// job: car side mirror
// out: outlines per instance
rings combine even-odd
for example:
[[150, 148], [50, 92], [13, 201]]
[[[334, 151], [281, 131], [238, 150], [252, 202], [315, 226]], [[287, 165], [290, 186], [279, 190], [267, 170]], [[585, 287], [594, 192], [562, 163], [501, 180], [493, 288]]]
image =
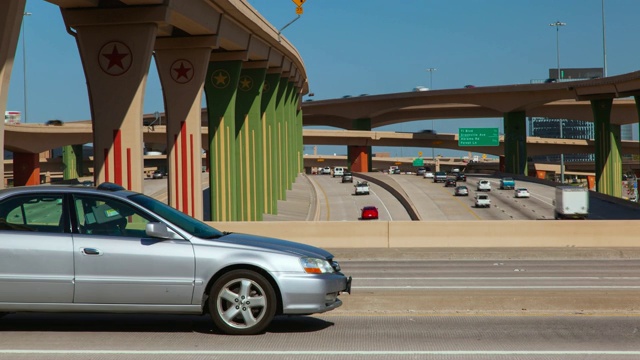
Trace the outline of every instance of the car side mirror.
[[151, 222], [146, 224], [145, 232], [147, 236], [155, 238], [166, 239], [174, 239], [174, 233], [169, 230], [166, 224], [158, 222]]

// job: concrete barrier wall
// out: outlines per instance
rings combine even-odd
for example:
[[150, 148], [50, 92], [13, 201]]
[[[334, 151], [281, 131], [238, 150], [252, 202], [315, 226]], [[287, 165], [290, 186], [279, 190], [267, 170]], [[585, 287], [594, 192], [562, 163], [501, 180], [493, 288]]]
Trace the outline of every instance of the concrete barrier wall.
[[285, 239], [326, 248], [391, 248], [424, 247], [442, 248], [451, 247], [631, 247], [640, 247], [640, 237], [635, 233], [640, 227], [639, 221], [629, 220], [595, 221], [585, 220], [550, 221], [448, 221], [444, 222], [424, 221], [356, 221], [322, 222], [293, 221], [281, 222], [208, 222], [216, 228], [225, 231], [238, 232]]

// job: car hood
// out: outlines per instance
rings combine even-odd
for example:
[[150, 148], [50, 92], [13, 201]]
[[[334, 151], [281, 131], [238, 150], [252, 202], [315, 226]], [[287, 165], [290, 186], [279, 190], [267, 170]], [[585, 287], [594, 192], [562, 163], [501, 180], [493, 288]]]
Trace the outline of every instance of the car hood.
[[226, 235], [216, 240], [216, 241], [224, 243], [240, 245], [279, 252], [293, 254], [300, 256], [306, 256], [330, 260], [334, 256], [329, 252], [323, 249], [309, 245], [299, 243], [285, 240], [239, 233], [230, 233]]

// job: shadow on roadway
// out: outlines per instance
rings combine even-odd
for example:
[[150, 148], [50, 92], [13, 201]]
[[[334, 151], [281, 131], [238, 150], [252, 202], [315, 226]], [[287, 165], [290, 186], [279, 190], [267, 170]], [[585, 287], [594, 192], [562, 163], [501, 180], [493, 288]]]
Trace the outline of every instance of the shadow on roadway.
[[[66, 314], [31, 313], [8, 314], [0, 320], [0, 332], [11, 331], [36, 332], [150, 332], [183, 333], [193, 332], [198, 333], [224, 335], [214, 325], [209, 315], [156, 315], [134, 314]], [[306, 333], [320, 331], [333, 326], [334, 323], [310, 316], [277, 316], [265, 331], [269, 333]]]

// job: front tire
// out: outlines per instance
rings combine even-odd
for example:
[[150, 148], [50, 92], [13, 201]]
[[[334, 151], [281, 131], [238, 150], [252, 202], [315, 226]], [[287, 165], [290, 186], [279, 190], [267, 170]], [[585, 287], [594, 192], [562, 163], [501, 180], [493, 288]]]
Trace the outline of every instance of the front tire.
[[276, 296], [272, 285], [261, 275], [253, 271], [245, 270], [235, 270], [221, 276], [211, 288], [209, 302], [209, 310], [214, 323], [218, 329], [227, 334], [236, 335], [252, 335], [260, 333], [269, 325], [275, 315], [277, 304]]

